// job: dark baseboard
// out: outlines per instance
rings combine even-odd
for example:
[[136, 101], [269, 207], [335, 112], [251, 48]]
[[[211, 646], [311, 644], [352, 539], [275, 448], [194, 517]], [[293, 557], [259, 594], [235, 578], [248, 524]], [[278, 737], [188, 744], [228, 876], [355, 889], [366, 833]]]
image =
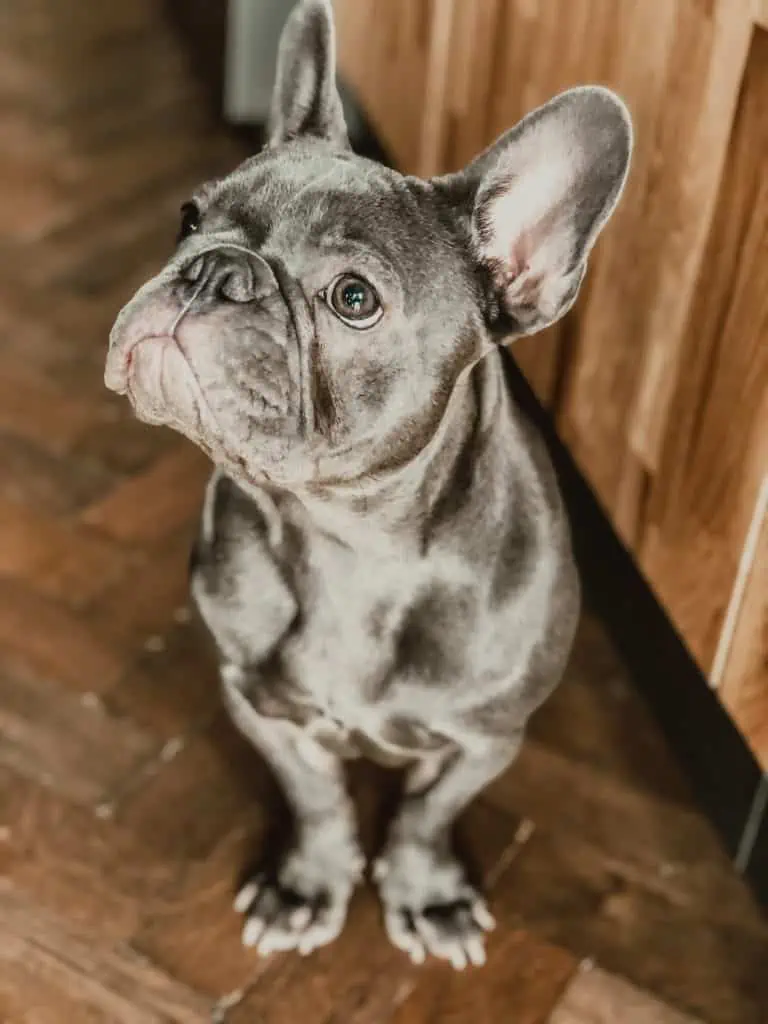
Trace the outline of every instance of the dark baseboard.
[[[550, 451], [570, 516], [575, 550], [587, 599], [605, 623], [640, 693], [644, 696], [686, 772], [702, 806], [721, 835], [727, 849], [763, 904], [768, 906], [768, 774], [763, 774], [748, 746], [705, 679], [614, 528], [553, 426], [551, 415], [541, 405], [509, 352], [505, 354], [510, 387], [520, 406], [541, 431]], [[210, 86], [211, 98], [220, 111], [224, 44], [223, 3], [210, 3], [206, 0], [165, 0], [168, 14], [187, 39], [195, 64]], [[387, 164], [393, 164], [361, 109], [353, 144], [357, 152]], [[254, 153], [264, 139], [260, 125], [251, 129], [238, 128], [238, 133], [252, 136]]]
[[743, 862], [740, 866], [756, 893], [763, 906], [768, 908], [768, 772], [763, 778], [753, 806], [753, 819], [748, 825], [744, 838], [743, 851]]

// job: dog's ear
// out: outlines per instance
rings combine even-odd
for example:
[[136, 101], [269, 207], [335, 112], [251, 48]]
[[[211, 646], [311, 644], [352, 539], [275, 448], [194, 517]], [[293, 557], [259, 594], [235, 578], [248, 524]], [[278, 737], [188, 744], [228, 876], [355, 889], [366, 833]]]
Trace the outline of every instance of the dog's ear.
[[565, 92], [527, 116], [461, 172], [442, 179], [451, 191], [457, 189], [470, 220], [474, 257], [486, 271], [491, 293], [490, 314], [502, 330], [519, 334], [534, 333], [561, 317], [574, 303], [591, 248], [618, 201], [627, 175], [632, 143], [631, 120], [624, 104], [608, 89], [585, 86]]
[[302, 0], [291, 13], [282, 34], [279, 47], [276, 79], [272, 100], [268, 132], [269, 144], [273, 146], [300, 136], [312, 136], [330, 141], [345, 148], [349, 145], [341, 101], [335, 81], [335, 34], [330, 0]]

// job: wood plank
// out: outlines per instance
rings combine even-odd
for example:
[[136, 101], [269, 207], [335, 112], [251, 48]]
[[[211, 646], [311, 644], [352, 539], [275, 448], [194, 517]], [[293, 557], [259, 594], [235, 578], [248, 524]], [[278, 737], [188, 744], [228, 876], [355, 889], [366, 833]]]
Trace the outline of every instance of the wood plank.
[[186, 442], [180, 443], [153, 464], [147, 471], [132, 478], [110, 492], [103, 501], [89, 507], [82, 515], [82, 522], [123, 543], [147, 544], [162, 540], [196, 519], [202, 504], [203, 488], [211, 470], [210, 462], [197, 448]]
[[152, 462], [164, 455], [178, 443], [178, 435], [168, 428], [156, 426], [151, 427], [126, 414], [126, 410], [122, 406], [115, 418], [97, 428], [86, 430], [74, 446], [73, 452], [77, 455], [105, 466], [110, 470], [121, 475], [137, 474], [147, 469]]
[[[3, 499], [40, 507], [44, 511], [55, 516], [68, 515], [102, 498], [115, 482], [115, 474], [91, 460], [55, 455], [23, 438], [13, 438], [0, 433], [0, 464], [2, 471], [0, 478], [0, 495]], [[83, 377], [77, 365], [74, 369], [77, 376]]]
[[[189, 605], [189, 554], [197, 526], [197, 514], [184, 528], [178, 528], [173, 536], [163, 543], [150, 545], [142, 550], [142, 558], [112, 586], [86, 607], [84, 618], [91, 633], [99, 638], [100, 643], [116, 653], [116, 657], [132, 661], [148, 648], [157, 651], [165, 645], [165, 637], [181, 612], [182, 616]], [[196, 489], [178, 502], [195, 506], [199, 497]]]
[[764, 257], [768, 228], [768, 122], [765, 99], [768, 95], [768, 33], [757, 32], [753, 40], [720, 196], [682, 354], [686, 373], [679, 378], [673, 404], [675, 429], [667, 434], [661, 465], [649, 497], [647, 534], [640, 552], [642, 566], [702, 670], [710, 671], [747, 531], [768, 460], [768, 432], [763, 428], [768, 416], [768, 348], [765, 337], [768, 320], [768, 262]]
[[473, 5], [459, 4], [458, 10], [464, 19], [464, 26], [456, 19], [449, 60], [452, 69], [451, 80], [455, 77], [456, 83], [451, 95], [451, 102], [446, 114], [449, 122], [444, 131], [444, 147], [439, 159], [440, 172], [457, 170], [466, 165], [492, 141], [488, 124], [493, 97], [492, 91], [499, 49], [499, 38], [505, 7], [504, 0], [487, 0], [482, 4]]
[[43, 909], [57, 915], [102, 944], [128, 940], [165, 902], [173, 891], [183, 866], [153, 857], [135, 836], [109, 821], [0, 765], [0, 876]]
[[0, 532], [3, 542], [0, 552], [0, 573], [21, 580], [38, 592], [74, 609], [94, 599], [123, 575], [131, 564], [131, 556], [123, 549], [75, 523], [44, 513], [40, 508], [0, 498]]
[[537, 829], [550, 829], [592, 849], [603, 865], [679, 906], [695, 908], [701, 918], [734, 926], [751, 922], [756, 929], [761, 919], [743, 882], [727, 870], [727, 858], [713, 829], [695, 810], [638, 791], [529, 738], [513, 767], [487, 788], [481, 800], [533, 821]]
[[568, 987], [558, 1007], [549, 1019], [548, 1024], [614, 1024], [619, 1021], [623, 1024], [697, 1024], [697, 1019], [683, 1014], [621, 978], [599, 969], [593, 968], [579, 971]]
[[85, 805], [95, 806], [137, 771], [157, 745], [157, 741], [129, 723], [110, 716], [93, 694], [84, 699], [53, 684], [41, 681], [21, 671], [15, 670], [0, 656], [0, 762], [29, 777], [51, 786], [59, 793]]
[[604, 859], [599, 849], [582, 843], [577, 835], [539, 826], [501, 878], [492, 905], [501, 929], [521, 927], [552, 944], [595, 959], [600, 966], [621, 976], [679, 1010], [715, 1024], [762, 1024], [768, 1000], [768, 976], [764, 970], [768, 949], [768, 942], [763, 925], [748, 929], [739, 920], [717, 923], [699, 915], [696, 907], [674, 901], [626, 875], [620, 864]]
[[[629, 445], [630, 413], [641, 376], [646, 349], [657, 338], [664, 345], [671, 335], [661, 332], [657, 320], [651, 325], [659, 296], [672, 320], [679, 315], [675, 292], [667, 293], [668, 282], [680, 282], [680, 268], [691, 274], [685, 259], [681, 259], [677, 241], [702, 231], [700, 198], [688, 194], [701, 179], [705, 192], [713, 163], [725, 147], [728, 132], [707, 157], [707, 164], [689, 162], [689, 156], [714, 130], [709, 106], [704, 103], [705, 83], [732, 55], [729, 48], [721, 53], [713, 22], [700, 4], [676, 3], [616, 4], [619, 22], [607, 41], [613, 55], [606, 81], [626, 99], [635, 123], [636, 144], [627, 190], [599, 246], [587, 303], [580, 324], [577, 349], [566, 386], [560, 420], [562, 433], [607, 509], [615, 516]], [[635, 522], [625, 491], [621, 526]], [[731, 88], [735, 97], [738, 77]]]
[[[441, 171], [440, 158], [447, 123], [446, 110], [447, 106], [452, 33], [456, 16], [456, 0], [435, 0], [433, 6], [428, 51], [427, 49], [423, 106], [423, 117], [419, 134], [419, 147], [415, 172], [424, 178]], [[461, 24], [460, 19], [457, 19], [457, 29]]]
[[35, 592], [21, 582], [8, 578], [0, 578], [0, 644], [6, 657], [25, 668], [35, 677], [52, 680], [80, 693], [99, 692], [114, 686], [124, 670], [123, 660], [113, 648], [99, 639], [94, 630], [72, 612]]
[[[715, 3], [711, 12], [712, 46], [703, 79], [692, 93], [677, 91], [674, 105], [686, 119], [692, 116], [688, 105], [693, 100], [695, 124], [678, 171], [684, 183], [675, 206], [669, 203], [666, 241], [654, 255], [659, 262], [656, 293], [646, 329], [645, 362], [630, 426], [630, 446], [650, 471], [658, 470], [671, 407], [690, 307], [695, 301], [698, 279], [718, 194], [752, 33], [748, 2], [729, 0]], [[659, 138], [657, 145], [666, 156], [675, 152], [671, 136]], [[680, 124], [668, 125], [668, 130], [676, 131]]]
[[204, 722], [210, 720], [221, 705], [219, 676], [213, 646], [200, 623], [191, 619], [191, 611], [184, 605], [173, 612], [174, 624], [169, 631], [153, 635], [154, 642], [145, 647], [116, 685], [102, 695], [106, 707], [115, 715], [129, 719], [143, 730], [167, 741], [196, 730]]
[[[678, 758], [658, 730], [653, 715], [642, 695], [628, 683], [625, 668], [599, 620], [587, 611], [581, 619], [565, 678], [552, 696], [533, 717], [527, 734], [547, 749], [563, 755], [577, 765], [586, 765], [600, 777], [609, 779], [633, 792], [665, 801], [670, 808], [690, 807], [691, 795]], [[632, 729], [621, 727], [620, 722], [632, 722]]]
[[197, 990], [218, 999], [244, 990], [274, 964], [274, 960], [264, 960], [241, 944], [242, 920], [232, 907], [237, 880], [266, 834], [265, 819], [255, 810], [248, 827], [240, 824], [220, 841], [206, 859], [183, 869], [180, 881], [154, 909], [133, 937], [132, 946], [171, 976]]
[[398, 1007], [391, 1019], [392, 1024], [459, 1024], [464, 1021], [493, 1022], [514, 1019], [515, 1024], [543, 1024], [550, 1019], [550, 1012], [576, 969], [577, 961], [573, 954], [543, 942], [525, 931], [517, 930], [509, 933], [499, 942], [491, 941], [487, 963], [480, 970], [470, 971], [465, 975], [458, 974], [448, 967], [431, 965], [419, 977], [415, 990]]
[[[747, 739], [764, 770], [768, 772], [768, 513], [759, 524], [750, 568], [732, 636], [729, 643], [720, 690], [722, 700]], [[768, 490], [768, 476], [763, 483], [763, 492]]]
[[69, 925], [41, 911], [36, 905], [3, 884], [0, 888], [0, 910], [4, 931], [0, 947], [0, 1017], [9, 1024], [53, 1024], [65, 1021], [87, 1021], [91, 1024], [201, 1024], [210, 1020], [211, 1002], [169, 978], [128, 948], [117, 950], [87, 941]]
[[[419, 162], [429, 62], [432, 19], [455, 0], [334, 0], [337, 32], [339, 69], [345, 81], [359, 99], [381, 139], [401, 170], [414, 174]], [[372, 24], [376, 26], [375, 34], [371, 32]]]
[[206, 729], [197, 734], [176, 737], [167, 742], [159, 756], [117, 802], [113, 816], [115, 821], [138, 839], [153, 856], [188, 864], [204, 860], [237, 825], [265, 814], [275, 803], [273, 778], [263, 761], [239, 734], [222, 711]]

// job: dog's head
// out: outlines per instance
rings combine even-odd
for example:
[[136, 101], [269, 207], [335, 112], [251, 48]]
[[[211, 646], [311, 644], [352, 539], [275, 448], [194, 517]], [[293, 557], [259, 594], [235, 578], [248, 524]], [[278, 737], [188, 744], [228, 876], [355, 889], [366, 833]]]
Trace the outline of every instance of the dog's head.
[[226, 177], [205, 184], [184, 204], [178, 248], [162, 271], [141, 288], [121, 312], [111, 334], [106, 379], [108, 387], [128, 395], [140, 419], [170, 425], [189, 437], [240, 482], [311, 483], [353, 478], [410, 460], [433, 437], [461, 373], [498, 339], [535, 332], [562, 316], [575, 300], [591, 247], [614, 207], [625, 180], [631, 145], [630, 121], [622, 103], [606, 89], [586, 87], [565, 92], [524, 119], [461, 172], [427, 181], [407, 177], [351, 153], [335, 81], [334, 35], [329, 0], [304, 0], [293, 13], [283, 34], [267, 147]]

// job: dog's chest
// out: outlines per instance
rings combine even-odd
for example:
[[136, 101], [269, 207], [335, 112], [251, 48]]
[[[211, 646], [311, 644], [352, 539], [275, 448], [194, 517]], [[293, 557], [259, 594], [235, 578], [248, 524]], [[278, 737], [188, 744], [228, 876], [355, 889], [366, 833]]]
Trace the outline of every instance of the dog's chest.
[[322, 746], [344, 757], [364, 756], [393, 765], [446, 744], [439, 730], [444, 695], [454, 676], [459, 676], [474, 613], [456, 579], [461, 574], [455, 566], [448, 568], [392, 548], [381, 557], [365, 557], [321, 539], [315, 543], [305, 566], [289, 580], [299, 606], [294, 624], [263, 665], [250, 697], [261, 714], [292, 719]]
[[[330, 552], [318, 560], [302, 578], [294, 581], [299, 610], [295, 626], [278, 646], [271, 659], [274, 682], [268, 688], [274, 697], [291, 706], [293, 713], [315, 721], [313, 728], [328, 744], [348, 742], [342, 732], [354, 736], [389, 733], [393, 745], [396, 732], [404, 739], [409, 731], [404, 720], [408, 709], [407, 686], [403, 686], [400, 658], [402, 632], [424, 584], [424, 567], [402, 563], [397, 559], [362, 559], [350, 552]], [[406, 740], [410, 746], [415, 736], [409, 735]]]
[[[290, 556], [280, 559], [269, 552], [262, 536], [233, 522], [231, 540], [203, 550], [192, 588], [203, 617], [217, 640], [225, 661], [243, 667], [247, 700], [261, 716], [293, 721], [322, 746], [348, 757], [363, 754], [391, 764], [446, 744], [440, 725], [449, 711], [451, 682], [467, 677], [466, 657], [482, 613], [476, 576], [464, 565], [433, 554], [427, 557], [396, 543], [355, 549], [317, 531], [301, 532]], [[217, 531], [226, 540], [226, 520]]]

